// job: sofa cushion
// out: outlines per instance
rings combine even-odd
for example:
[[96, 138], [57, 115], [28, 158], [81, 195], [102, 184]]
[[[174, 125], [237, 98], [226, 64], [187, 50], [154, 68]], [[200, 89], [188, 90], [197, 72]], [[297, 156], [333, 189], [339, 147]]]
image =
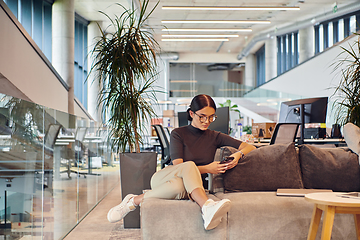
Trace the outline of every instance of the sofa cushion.
[[304, 144], [299, 149], [299, 156], [304, 186], [305, 188], [324, 189], [330, 189], [334, 191], [360, 191], [360, 169], [357, 155], [349, 150], [341, 148], [318, 148], [314, 146]]
[[359, 156], [360, 156], [360, 128], [357, 126], [351, 123], [346, 123], [343, 129], [344, 137], [348, 147], [355, 153]]
[[279, 188], [303, 188], [299, 163], [297, 154], [294, 143], [287, 144], [275, 144], [258, 148], [247, 154], [239, 163], [236, 167], [225, 172], [223, 178], [225, 190], [232, 191], [275, 191]]
[[[227, 239], [256, 240], [294, 240], [307, 239], [308, 232], [311, 220], [314, 204], [306, 200], [302, 197], [292, 197], [276, 196], [276, 192], [235, 192], [237, 193], [216, 194], [216, 196], [222, 199], [226, 198], [231, 201], [232, 206], [228, 214], [228, 234]], [[336, 214], [332, 231], [331, 239], [344, 240], [356, 239], [356, 231], [354, 225], [354, 217], [350, 214]], [[320, 239], [322, 224], [320, 224], [316, 240]]]
[[[172, 200], [153, 198], [146, 198], [142, 201], [140, 210], [141, 212], [141, 220], [142, 240], [160, 240], [164, 239], [169, 240], [190, 239], [199, 240], [197, 239], [218, 240], [226, 239], [227, 231], [227, 221], [228, 223], [227, 215], [223, 217], [223, 221], [214, 229], [210, 230], [205, 230], [201, 212], [201, 209], [198, 204], [190, 200]], [[216, 201], [220, 200], [215, 196], [210, 194], [208, 197]]]

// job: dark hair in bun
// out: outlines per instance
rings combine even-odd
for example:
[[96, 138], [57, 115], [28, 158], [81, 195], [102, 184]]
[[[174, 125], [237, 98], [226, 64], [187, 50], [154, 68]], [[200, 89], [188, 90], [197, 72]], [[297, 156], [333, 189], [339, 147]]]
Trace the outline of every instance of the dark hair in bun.
[[191, 121], [192, 121], [192, 119], [189, 112], [190, 110], [194, 112], [194, 113], [199, 110], [203, 109], [205, 107], [212, 107], [216, 112], [216, 106], [214, 101], [209, 95], [203, 94], [201, 94], [194, 97], [191, 102], [190, 107], [187, 111], [188, 115], [188, 120]]

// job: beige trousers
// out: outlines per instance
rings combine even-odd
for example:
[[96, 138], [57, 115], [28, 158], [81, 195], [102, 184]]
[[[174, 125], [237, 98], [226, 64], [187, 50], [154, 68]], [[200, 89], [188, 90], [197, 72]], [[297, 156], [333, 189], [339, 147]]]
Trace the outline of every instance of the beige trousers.
[[151, 190], [145, 193], [144, 198], [152, 198], [175, 199], [187, 199], [190, 193], [197, 188], [201, 188], [204, 189], [203, 186], [200, 172], [194, 162], [188, 161], [180, 164], [174, 165], [170, 165], [159, 171], [154, 174], [151, 179]]

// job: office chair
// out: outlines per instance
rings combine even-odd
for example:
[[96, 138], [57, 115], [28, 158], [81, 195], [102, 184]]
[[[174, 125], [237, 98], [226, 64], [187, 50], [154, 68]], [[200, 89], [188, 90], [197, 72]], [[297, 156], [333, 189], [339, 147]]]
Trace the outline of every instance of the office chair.
[[[44, 188], [48, 188], [52, 194], [53, 189], [52, 185], [53, 181], [53, 171], [54, 165], [53, 167], [54, 159], [54, 149], [55, 143], [59, 133], [62, 126], [59, 124], [50, 124], [47, 129], [45, 134], [44, 141], [42, 146], [40, 146], [43, 150], [44, 151], [44, 155], [42, 155], [42, 151], [38, 151], [39, 157], [38, 155], [37, 159], [43, 159], [44, 163], [43, 166], [44, 166], [43, 170], [44, 176]], [[39, 179], [39, 182], [42, 182], [41, 179], [42, 166], [37, 166], [35, 170], [35, 178]]]
[[61, 128], [61, 125], [57, 124], [50, 124], [46, 132], [44, 139], [44, 147], [45, 153], [49, 153], [49, 155], [53, 155], [53, 151], [56, 140]]
[[168, 127], [164, 127], [165, 134], [167, 138], [168, 142], [170, 142], [170, 135], [171, 135], [170, 131]]
[[164, 168], [166, 164], [169, 164], [171, 160], [170, 157], [170, 145], [164, 129], [162, 125], [152, 125], [154, 128], [158, 136], [162, 153], [161, 160], [161, 168]]
[[276, 126], [270, 142], [270, 145], [275, 144], [287, 143], [294, 142], [300, 125], [299, 123], [278, 123]]

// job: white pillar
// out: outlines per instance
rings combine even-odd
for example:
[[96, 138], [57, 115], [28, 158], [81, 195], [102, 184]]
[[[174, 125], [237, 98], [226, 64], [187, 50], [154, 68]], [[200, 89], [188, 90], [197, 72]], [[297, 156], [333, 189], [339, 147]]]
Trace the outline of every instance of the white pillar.
[[277, 42], [276, 37], [273, 37], [265, 41], [265, 80], [266, 82], [273, 78], [277, 76]]
[[[100, 91], [100, 87], [98, 79], [95, 79], [96, 73], [92, 72], [89, 74], [88, 81], [88, 100], [87, 98], [88, 104], [88, 111], [92, 117], [95, 121], [100, 122], [101, 120], [101, 110], [97, 108], [97, 104], [98, 96]], [[100, 36], [101, 36], [101, 32], [97, 24], [97, 22], [91, 22], [88, 26], [88, 50], [90, 53], [93, 49], [97, 41], [96, 38]], [[88, 68], [90, 72], [92, 65], [92, 64], [94, 60], [91, 55], [89, 55], [88, 60]]]
[[156, 82], [154, 82], [154, 86], [158, 86], [161, 91], [156, 93], [156, 97], [158, 101], [165, 101], [169, 100], [169, 73], [169, 59], [158, 54], [157, 59], [157, 67], [158, 75], [156, 78]]
[[256, 65], [255, 58], [254, 54], [249, 53], [246, 57], [245, 68], [245, 75], [244, 84], [246, 87], [247, 88], [254, 88], [256, 79], [255, 75]]
[[314, 34], [314, 30], [313, 26], [310, 26], [310, 27], [302, 29], [299, 30], [299, 63], [301, 63], [314, 56]]
[[54, 67], [63, 79], [69, 86], [68, 97], [68, 114], [74, 114], [74, 31], [75, 19], [74, 0], [56, 0], [53, 5], [52, 12], [52, 63]]

